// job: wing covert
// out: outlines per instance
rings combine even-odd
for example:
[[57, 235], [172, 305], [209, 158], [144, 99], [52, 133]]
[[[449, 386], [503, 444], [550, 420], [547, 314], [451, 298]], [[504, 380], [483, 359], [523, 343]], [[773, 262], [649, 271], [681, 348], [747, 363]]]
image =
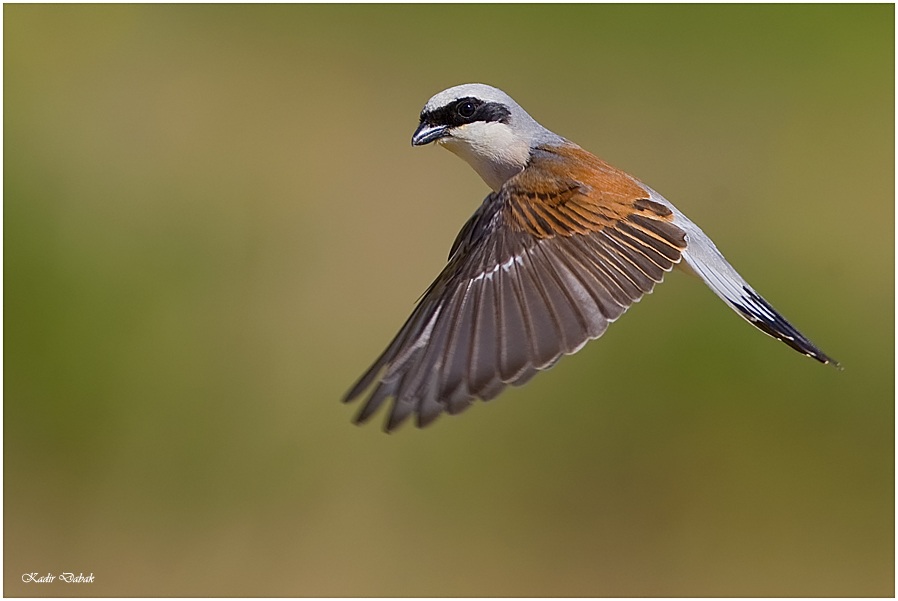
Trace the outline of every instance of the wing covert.
[[457, 413], [467, 408], [474, 399], [490, 400], [509, 385], [521, 385], [538, 372], [552, 366], [562, 355], [577, 352], [588, 340], [598, 338], [627, 308], [651, 290], [680, 259], [686, 244], [684, 232], [673, 224], [670, 209], [654, 201], [638, 183], [577, 147], [536, 150], [529, 166], [486, 199], [458, 236], [447, 266], [430, 287], [388, 348], [347, 394], [348, 402], [371, 390], [356, 420], [366, 422], [389, 397], [395, 399], [385, 427], [389, 432], [414, 414], [420, 427], [428, 424], [444, 412]]

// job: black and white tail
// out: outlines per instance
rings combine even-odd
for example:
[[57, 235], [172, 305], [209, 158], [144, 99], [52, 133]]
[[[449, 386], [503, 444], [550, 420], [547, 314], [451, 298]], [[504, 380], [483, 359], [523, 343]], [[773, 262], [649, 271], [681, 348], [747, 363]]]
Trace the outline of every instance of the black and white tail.
[[727, 261], [707, 235], [698, 227], [658, 194], [650, 190], [654, 200], [662, 201], [665, 205], [671, 208], [675, 215], [674, 223], [686, 231], [687, 241], [687, 248], [683, 255], [684, 262], [679, 265], [695, 273], [728, 305], [750, 323], [767, 334], [783, 342], [795, 350], [824, 364], [830, 364], [841, 369], [838, 362], [824, 353], [792, 325], [742, 278], [739, 274]]

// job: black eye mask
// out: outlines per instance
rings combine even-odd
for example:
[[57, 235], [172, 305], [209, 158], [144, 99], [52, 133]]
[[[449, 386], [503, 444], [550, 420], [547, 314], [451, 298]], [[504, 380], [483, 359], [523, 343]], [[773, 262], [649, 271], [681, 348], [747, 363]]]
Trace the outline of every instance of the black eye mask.
[[420, 122], [435, 126], [442, 125], [453, 127], [476, 122], [496, 122], [507, 123], [511, 113], [506, 106], [497, 102], [485, 102], [477, 98], [467, 97], [454, 101], [443, 107], [431, 111], [421, 112]]

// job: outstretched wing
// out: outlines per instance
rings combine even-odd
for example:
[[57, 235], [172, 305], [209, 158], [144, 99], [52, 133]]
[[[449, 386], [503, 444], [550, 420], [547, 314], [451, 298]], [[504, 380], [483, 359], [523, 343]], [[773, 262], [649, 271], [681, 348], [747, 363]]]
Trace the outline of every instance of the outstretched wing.
[[522, 385], [538, 371], [552, 366], [562, 355], [576, 352], [589, 340], [601, 336], [609, 324], [654, 287], [681, 257], [686, 245], [684, 232], [674, 224], [671, 209], [650, 199], [648, 192], [631, 178], [575, 146], [536, 149], [528, 167], [488, 197], [460, 233], [446, 267], [423, 296], [419, 304], [386, 350], [344, 398], [347, 402], [372, 389], [356, 420], [366, 422], [389, 397], [395, 399], [385, 429], [389, 431], [415, 413], [419, 427], [428, 424], [443, 412], [457, 413], [468, 407], [474, 399], [491, 400], [508, 385]]

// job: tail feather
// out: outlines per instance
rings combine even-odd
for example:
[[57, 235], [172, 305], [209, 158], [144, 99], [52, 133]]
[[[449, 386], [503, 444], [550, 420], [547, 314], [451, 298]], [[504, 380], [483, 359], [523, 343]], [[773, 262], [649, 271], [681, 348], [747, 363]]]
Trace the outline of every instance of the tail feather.
[[[841, 370], [839, 363], [827, 355], [802, 334], [762, 297], [718, 254], [717, 261], [709, 263], [687, 251], [684, 255], [687, 265], [724, 301], [751, 324], [767, 334], [783, 342], [795, 350], [824, 364], [831, 364]], [[728, 269], [724, 270], [717, 269], [719, 262], [723, 262]]]
[[841, 370], [840, 364], [822, 351], [792, 325], [767, 301], [751, 287], [727, 261], [706, 234], [673, 206], [651, 189], [652, 197], [670, 208], [674, 214], [674, 223], [686, 231], [687, 241], [687, 249], [683, 254], [684, 262], [679, 265], [693, 272], [699, 277], [730, 307], [758, 329], [783, 342], [795, 350], [824, 364], [830, 364]]

